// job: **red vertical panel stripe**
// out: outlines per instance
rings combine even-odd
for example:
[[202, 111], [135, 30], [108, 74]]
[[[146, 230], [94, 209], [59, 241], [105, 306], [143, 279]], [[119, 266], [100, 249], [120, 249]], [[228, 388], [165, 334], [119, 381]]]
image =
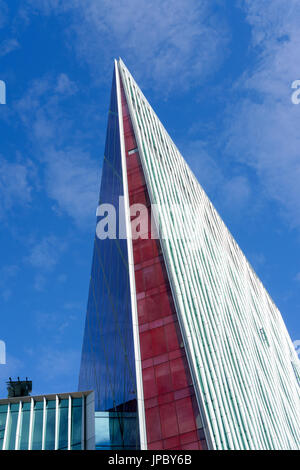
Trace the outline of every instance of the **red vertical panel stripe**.
[[[203, 431], [200, 427], [199, 412], [179, 325], [159, 241], [151, 238], [145, 239], [140, 238], [133, 241], [134, 267], [135, 273], [139, 329], [145, 409], [148, 449], [158, 450], [163, 449], [206, 449], [207, 447]], [[150, 214], [150, 202], [138, 151], [131, 153], [137, 146], [123, 88], [121, 82], [123, 121], [126, 157], [129, 198], [130, 204], [140, 203], [146, 205]]]

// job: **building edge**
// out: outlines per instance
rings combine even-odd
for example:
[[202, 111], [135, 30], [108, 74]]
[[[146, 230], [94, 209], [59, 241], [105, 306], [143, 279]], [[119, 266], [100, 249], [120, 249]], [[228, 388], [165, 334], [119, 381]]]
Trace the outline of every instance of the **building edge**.
[[[189, 367], [192, 379], [200, 415], [208, 448], [208, 450], [215, 450], [215, 446], [213, 445], [212, 432], [207, 419], [206, 418], [205, 409], [203, 404], [203, 400], [200, 388], [198, 384], [196, 368], [193, 362], [188, 339], [184, 326], [184, 323], [181, 317], [173, 279], [170, 272], [168, 259], [164, 244], [164, 241], [161, 237], [159, 238], [161, 245], [163, 257], [166, 268], [176, 312], [183, 340]], [[122, 67], [127, 68], [121, 58], [117, 62], [120, 77], [122, 81], [127, 103], [134, 132], [138, 149], [141, 156], [141, 162], [148, 192], [151, 204], [154, 204], [153, 196], [149, 182], [147, 173], [144, 162], [144, 154], [135, 115], [132, 108], [131, 102], [128, 96], [128, 90], [124, 83]], [[156, 226], [159, 227], [159, 225], [156, 212], [154, 210], [154, 218]], [[127, 193], [128, 191], [128, 186], [126, 181]], [[130, 239], [131, 248], [132, 250], [132, 242]]]
[[141, 450], [147, 450], [147, 439], [145, 413], [143, 386], [141, 358], [138, 321], [138, 316], [136, 296], [134, 265], [130, 215], [130, 210], [128, 186], [124, 136], [123, 123], [122, 103], [121, 98], [119, 64], [115, 58], [115, 73], [117, 93], [118, 112], [120, 139], [121, 156], [124, 199], [125, 218], [128, 258], [128, 263], [130, 286], [130, 290], [132, 317], [133, 337], [134, 341], [135, 363], [137, 394], [137, 400], [140, 440], [140, 444]]

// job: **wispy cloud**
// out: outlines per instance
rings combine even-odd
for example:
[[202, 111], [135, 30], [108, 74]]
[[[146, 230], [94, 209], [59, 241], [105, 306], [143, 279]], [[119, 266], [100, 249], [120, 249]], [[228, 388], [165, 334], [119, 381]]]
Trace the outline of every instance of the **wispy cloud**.
[[0, 219], [4, 215], [7, 210], [10, 210], [18, 205], [22, 206], [27, 205], [31, 202], [33, 186], [34, 166], [32, 162], [28, 159], [24, 162], [10, 162], [0, 155]]
[[53, 235], [48, 235], [37, 242], [31, 241], [31, 247], [29, 255], [25, 256], [23, 260], [26, 264], [32, 266], [36, 271], [33, 277], [33, 281], [32, 286], [37, 292], [41, 292], [45, 291], [47, 282], [49, 276], [60, 261], [62, 255], [67, 248], [66, 242], [63, 240]]
[[92, 158], [90, 154], [85, 148], [85, 139], [78, 127], [75, 133], [74, 128], [74, 109], [62, 106], [71, 97], [77, 93], [77, 86], [66, 74], [62, 73], [55, 77], [47, 77], [34, 81], [28, 91], [16, 105], [17, 110], [28, 131], [28, 135], [32, 143], [36, 158], [42, 163], [44, 170], [45, 187], [50, 198], [55, 201], [54, 209], [59, 213], [67, 213], [79, 225], [84, 226], [87, 220], [94, 220], [95, 208], [97, 203], [100, 172], [99, 163]]
[[229, 114], [226, 136], [228, 140], [228, 152], [239, 162], [254, 170], [262, 189], [268, 198], [277, 202], [281, 208], [282, 214], [292, 227], [300, 227], [300, 140], [299, 129], [300, 107], [291, 103], [291, 85], [294, 80], [300, 78], [299, 54], [300, 42], [300, 32], [299, 28], [300, 14], [300, 6], [298, 1], [292, 0], [287, 3], [277, 0], [271, 1], [254, 0], [245, 2], [246, 17], [252, 28], [253, 49], [258, 53], [256, 65], [247, 71], [236, 86], [236, 103]]
[[178, 93], [181, 88], [186, 88], [206, 78], [220, 66], [226, 54], [229, 34], [223, 19], [217, 13], [209, 0], [190, 0], [187, 4], [179, 0], [132, 0], [128, 3], [117, 0], [66, 0], [62, 2], [57, 0], [27, 0], [34, 10], [47, 14], [68, 12], [69, 24], [68, 33], [76, 45], [76, 49], [81, 59], [90, 64], [93, 74], [98, 79], [111, 73], [111, 58], [121, 56], [129, 66], [133, 68], [136, 77], [165, 93], [170, 89]]
[[8, 301], [10, 298], [12, 294], [12, 287], [13, 279], [15, 279], [17, 275], [20, 270], [20, 267], [16, 265], [5, 265], [7, 266], [3, 266], [0, 270], [0, 294], [4, 301]]
[[36, 313], [36, 318], [35, 325], [37, 329], [40, 333], [51, 335], [52, 341], [59, 343], [63, 342], [64, 338], [66, 334], [70, 329], [76, 320], [76, 316], [65, 308], [58, 312], [42, 312], [40, 311]]
[[19, 48], [20, 46], [19, 42], [15, 38], [11, 38], [11, 39], [4, 40], [1, 44], [0, 42], [0, 57], [2, 57]]
[[55, 236], [51, 235], [44, 238], [32, 247], [31, 251], [29, 255], [26, 259], [33, 267], [47, 271], [52, 270], [57, 264], [63, 251], [65, 250], [66, 246], [64, 242]]
[[216, 159], [212, 157], [209, 151], [209, 147], [203, 140], [192, 140], [184, 146], [184, 156], [191, 165], [194, 171], [196, 176], [203, 186], [204, 189], [220, 208], [233, 213], [239, 213], [246, 208], [251, 199], [252, 191], [250, 183], [245, 174], [235, 174], [236, 171], [229, 176], [223, 166]]
[[94, 210], [97, 199], [99, 180], [99, 170], [97, 171], [95, 163], [90, 158], [88, 154], [80, 149], [67, 148], [63, 150], [49, 150], [47, 157], [48, 161], [46, 180], [49, 196], [57, 202], [59, 208], [69, 214], [78, 224], [90, 217], [91, 213], [94, 215]]
[[0, 28], [2, 28], [5, 24], [7, 19], [8, 9], [7, 4], [3, 1], [5, 0], [0, 0]]
[[40, 273], [38, 273], [34, 276], [33, 287], [36, 291], [41, 292], [45, 291], [47, 279], [45, 275]]
[[65, 96], [70, 96], [74, 94], [78, 91], [77, 85], [72, 81], [70, 79], [66, 74], [62, 73], [58, 76], [56, 85], [54, 91]]
[[[65, 348], [57, 349], [52, 347], [50, 348], [45, 348], [41, 350], [38, 358], [37, 359], [37, 369], [40, 375], [45, 379], [53, 381], [60, 379], [60, 382], [63, 378], [63, 383], [67, 383], [69, 378], [74, 378], [74, 367], [78, 367], [79, 362], [80, 358], [80, 350], [66, 349]], [[56, 392], [65, 392], [68, 390], [56, 390]]]

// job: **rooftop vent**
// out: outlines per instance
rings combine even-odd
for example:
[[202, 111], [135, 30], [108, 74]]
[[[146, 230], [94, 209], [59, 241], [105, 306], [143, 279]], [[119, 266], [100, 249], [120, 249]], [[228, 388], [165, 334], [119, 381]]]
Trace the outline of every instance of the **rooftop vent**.
[[26, 376], [26, 380], [20, 380], [19, 376], [17, 380], [18, 381], [13, 381], [10, 376], [8, 383], [7, 381], [7, 384], [8, 398], [29, 396], [32, 390], [32, 381], [29, 381], [27, 377]]

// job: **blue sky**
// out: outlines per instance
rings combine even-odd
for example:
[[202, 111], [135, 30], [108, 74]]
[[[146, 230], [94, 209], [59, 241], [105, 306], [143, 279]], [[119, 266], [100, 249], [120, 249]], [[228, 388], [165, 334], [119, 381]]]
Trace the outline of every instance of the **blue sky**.
[[300, 106], [292, 103], [292, 82], [300, 78], [299, 54], [300, 40], [300, 6], [298, 0], [252, 0], [223, 2], [219, 0], [25, 0], [0, 0], [0, 79], [6, 81], [7, 105], [0, 105], [0, 240], [1, 244], [0, 285], [1, 339], [7, 343], [7, 365], [0, 365], [0, 396], [5, 396], [5, 380], [10, 376], [31, 377], [34, 394], [77, 390], [77, 384], [95, 226], [95, 216], [101, 173], [107, 115], [114, 58], [121, 56], [241, 247], [281, 311], [293, 341], [300, 340], [299, 310], [300, 304]]

